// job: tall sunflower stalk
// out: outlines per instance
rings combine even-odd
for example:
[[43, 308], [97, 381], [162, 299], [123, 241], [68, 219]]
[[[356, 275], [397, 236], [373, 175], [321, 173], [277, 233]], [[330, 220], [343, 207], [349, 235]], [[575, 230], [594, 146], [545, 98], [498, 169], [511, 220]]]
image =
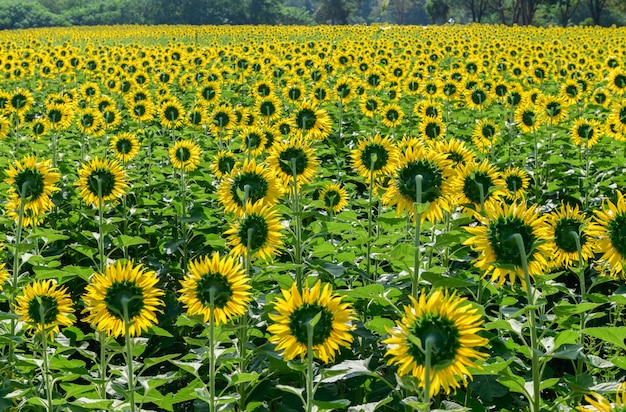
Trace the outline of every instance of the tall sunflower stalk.
[[518, 233], [514, 233], [511, 237], [515, 244], [520, 254], [521, 263], [524, 274], [525, 287], [527, 296], [527, 313], [530, 332], [531, 371], [532, 377], [532, 393], [528, 394], [530, 403], [530, 412], [540, 412], [540, 395], [541, 373], [539, 361], [539, 342], [537, 334], [536, 316], [535, 309], [535, 290], [531, 281], [528, 265], [528, 261], [523, 239], [522, 235]]
[[420, 237], [421, 233], [422, 201], [422, 190], [423, 176], [419, 174], [415, 176], [416, 200], [414, 207], [415, 217], [414, 250], [414, 268], [411, 280], [412, 286], [412, 296], [417, 298], [419, 293], [419, 285], [421, 278], [421, 241]]

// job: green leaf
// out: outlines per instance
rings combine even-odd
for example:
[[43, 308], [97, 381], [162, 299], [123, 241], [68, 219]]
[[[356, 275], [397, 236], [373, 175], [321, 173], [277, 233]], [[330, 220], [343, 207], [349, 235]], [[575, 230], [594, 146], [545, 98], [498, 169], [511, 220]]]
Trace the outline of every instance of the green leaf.
[[572, 304], [568, 302], [560, 302], [555, 305], [553, 309], [556, 315], [560, 317], [567, 317], [576, 314], [584, 313], [589, 312], [601, 305], [599, 303], [585, 302], [578, 304]]
[[552, 387], [558, 383], [560, 379], [558, 378], [550, 378], [546, 379], [543, 379], [540, 383], [540, 390], [542, 390], [547, 389]]
[[391, 402], [394, 399], [390, 397], [386, 397], [377, 402], [373, 402], [365, 404], [353, 406], [349, 407], [347, 412], [372, 412], [376, 411], [379, 407]]
[[527, 394], [525, 387], [525, 382], [523, 378], [519, 376], [514, 375], [510, 374], [512, 375], [502, 376], [497, 379], [499, 383], [500, 383], [506, 387], [511, 391], [517, 393]]
[[346, 399], [336, 399], [338, 400], [327, 401], [313, 400], [313, 404], [318, 407], [318, 411], [334, 411], [342, 409], [350, 405], [350, 401]]
[[382, 336], [387, 334], [387, 328], [393, 328], [395, 325], [394, 321], [390, 319], [381, 317], [379, 316], [375, 316], [370, 320], [365, 323], [365, 327], [369, 330], [377, 334]]
[[143, 244], [149, 244], [149, 242], [141, 237], [124, 235], [120, 235], [112, 239], [112, 243], [117, 247], [126, 247], [138, 245]]
[[169, 360], [170, 362], [179, 368], [197, 377], [198, 377], [198, 372], [202, 365], [202, 363], [200, 362], [185, 362], [177, 360]]
[[173, 338], [174, 336], [166, 330], [155, 325], [154, 325], [149, 328], [149, 332], [156, 336], [166, 337], [169, 338]]
[[352, 378], [357, 376], [366, 375], [372, 373], [367, 366], [370, 360], [370, 358], [363, 360], [346, 360], [323, 371], [322, 376], [322, 382], [331, 383]]
[[304, 391], [304, 388], [298, 388], [287, 385], [281, 385], [277, 384], [275, 388], [294, 394], [302, 399], [302, 395]]
[[565, 344], [558, 347], [553, 353], [546, 355], [553, 358], [564, 359], [568, 359], [572, 360], [580, 358], [582, 353], [583, 345], [577, 344]]
[[257, 372], [252, 372], [248, 373], [234, 373], [230, 379], [229, 387], [230, 386], [235, 385], [243, 383], [257, 382], [259, 376]]
[[626, 346], [625, 342], [626, 336], [626, 326], [621, 326], [619, 327], [600, 327], [586, 328], [581, 331], [584, 334], [598, 338], [606, 342], [611, 343], [615, 345], [624, 350], [626, 350]]
[[71, 405], [75, 405], [87, 409], [92, 409], [111, 410], [112, 405], [114, 400], [91, 399], [82, 397], [84, 398], [79, 398], [73, 401], [69, 402]]
[[488, 402], [492, 402], [496, 398], [504, 396], [508, 393], [508, 388], [497, 381], [498, 377], [494, 374], [492, 375], [475, 375], [473, 379], [469, 384], [468, 387], [473, 393]]

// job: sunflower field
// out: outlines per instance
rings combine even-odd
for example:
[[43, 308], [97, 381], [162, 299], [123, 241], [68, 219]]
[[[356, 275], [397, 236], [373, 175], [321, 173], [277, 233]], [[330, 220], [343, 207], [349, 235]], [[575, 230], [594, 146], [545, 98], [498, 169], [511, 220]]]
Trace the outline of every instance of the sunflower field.
[[126, 26], [0, 31], [0, 228], [0, 410], [13, 411], [436, 411], [617, 411], [626, 408], [626, 160], [626, 29], [593, 27], [547, 28], [466, 25], [416, 26]]

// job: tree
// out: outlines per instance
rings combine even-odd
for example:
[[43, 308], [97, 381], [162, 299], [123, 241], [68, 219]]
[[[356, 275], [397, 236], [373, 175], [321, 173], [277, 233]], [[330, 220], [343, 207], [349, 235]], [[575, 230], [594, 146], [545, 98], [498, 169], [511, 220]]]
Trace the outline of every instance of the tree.
[[354, 0], [320, 0], [314, 14], [314, 19], [319, 23], [323, 24], [328, 23], [333, 24], [347, 24], [349, 18], [356, 9], [356, 4]]
[[556, 0], [556, 12], [559, 23], [562, 27], [567, 27], [570, 20], [576, 11], [580, 3], [580, 0]]
[[480, 23], [483, 16], [487, 10], [489, 4], [489, 0], [463, 0], [462, 3], [465, 6], [471, 11], [472, 22]]
[[446, 0], [428, 0], [425, 9], [433, 24], [441, 24], [446, 23], [449, 11], [449, 6]]
[[539, 4], [542, 0], [516, 0], [513, 7], [513, 22], [523, 25], [531, 25]]
[[590, 12], [594, 25], [599, 25], [602, 12], [607, 5], [607, 0], [585, 0]]

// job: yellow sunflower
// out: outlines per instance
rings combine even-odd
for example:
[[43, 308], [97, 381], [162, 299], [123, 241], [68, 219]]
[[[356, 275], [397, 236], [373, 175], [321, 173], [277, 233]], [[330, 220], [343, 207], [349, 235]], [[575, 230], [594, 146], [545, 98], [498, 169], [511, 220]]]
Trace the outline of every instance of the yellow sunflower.
[[70, 127], [74, 116], [74, 111], [71, 105], [67, 103], [51, 103], [46, 105], [45, 113], [45, 117], [47, 121], [49, 128], [53, 130], [64, 130]]
[[615, 95], [619, 96], [623, 96], [626, 89], [626, 73], [623, 69], [619, 68], [614, 68], [616, 69], [611, 70], [607, 78], [607, 86]]
[[94, 136], [98, 136], [104, 134], [104, 121], [101, 114], [97, 109], [93, 108], [86, 108], [78, 111], [76, 122], [79, 130], [86, 135]]
[[34, 156], [28, 155], [21, 160], [17, 160], [14, 164], [9, 164], [9, 169], [4, 171], [7, 176], [4, 182], [10, 185], [7, 193], [9, 199], [17, 210], [23, 205], [25, 211], [29, 211], [36, 216], [45, 213], [53, 208], [53, 204], [51, 200], [52, 194], [60, 189], [55, 184], [60, 180], [60, 175], [55, 168], [51, 168], [52, 160], [39, 160]]
[[231, 173], [235, 168], [240, 166], [240, 163], [232, 152], [223, 150], [221, 150], [214, 156], [210, 168], [214, 175], [217, 179], [221, 179]]
[[616, 391], [616, 398], [614, 406], [607, 398], [593, 391], [590, 395], [585, 395], [584, 400], [588, 402], [593, 409], [583, 406], [577, 406], [576, 409], [580, 412], [614, 412], [623, 411], [626, 407], [626, 382], [622, 382], [618, 387]]
[[472, 377], [468, 370], [469, 367], [480, 368], [479, 363], [489, 355], [478, 351], [488, 344], [488, 339], [481, 337], [478, 333], [483, 330], [483, 321], [477, 309], [464, 298], [457, 297], [455, 293], [449, 294], [445, 291], [436, 290], [429, 295], [422, 294], [418, 300], [410, 296], [411, 304], [404, 307], [405, 314], [400, 322], [396, 322], [396, 327], [388, 330], [390, 336], [382, 341], [388, 348], [386, 353], [388, 365], [398, 365], [398, 375], [402, 376], [410, 374], [418, 379], [420, 387], [425, 388], [426, 372], [426, 362], [425, 351], [428, 339], [432, 342], [430, 380], [430, 398], [442, 391], [448, 394], [460, 387], [459, 380], [467, 385], [467, 379]]
[[75, 184], [79, 190], [79, 194], [82, 200], [89, 205], [100, 206], [100, 202], [105, 202], [117, 199], [124, 195], [124, 191], [129, 187], [127, 180], [127, 175], [119, 163], [115, 160], [111, 161], [107, 159], [102, 160], [97, 157], [88, 163], [83, 165], [79, 171], [79, 179]]
[[480, 211], [485, 202], [497, 200], [503, 196], [505, 183], [501, 178], [496, 167], [491, 164], [486, 159], [479, 163], [475, 162], [465, 164], [457, 168], [458, 172], [450, 181], [450, 190], [455, 193], [456, 200], [456, 204], [460, 205], [462, 210], [470, 213]]
[[[585, 265], [588, 260], [594, 256], [594, 249], [593, 245], [594, 241], [589, 233], [598, 230], [597, 224], [593, 222], [582, 214], [577, 205], [573, 207], [567, 204], [562, 203], [560, 207], [549, 213], [546, 217], [546, 222], [548, 226], [548, 236], [549, 240], [547, 245], [552, 251], [552, 262], [554, 267], [561, 268], [569, 268], [578, 263], [581, 257], [583, 261], [581, 264]], [[578, 236], [579, 242], [581, 249], [581, 256], [579, 257], [575, 236]]]
[[16, 304], [15, 313], [20, 316], [20, 321], [24, 321], [29, 329], [35, 329], [37, 333], [42, 330], [42, 326], [51, 336], [59, 331], [60, 326], [70, 326], [75, 322], [71, 314], [74, 311], [72, 298], [68, 292], [67, 288], [58, 286], [55, 281], [48, 279], [34, 281], [22, 289], [22, 294], [16, 298]]
[[508, 167], [502, 174], [501, 176], [505, 183], [505, 196], [510, 200], [523, 200], [526, 192], [530, 186], [530, 176], [526, 171], [517, 167]]
[[538, 106], [540, 110], [540, 121], [547, 124], [555, 125], [567, 117], [567, 110], [565, 102], [562, 96], [543, 95], [539, 100]]
[[232, 212], [237, 216], [243, 215], [245, 204], [249, 200], [253, 205], [262, 201], [266, 205], [275, 205], [283, 194], [283, 188], [276, 176], [276, 173], [269, 168], [264, 164], [257, 164], [255, 159], [247, 160], [240, 166], [235, 165], [233, 171], [222, 180], [218, 189], [219, 201], [223, 204], [225, 212]]
[[500, 132], [500, 127], [496, 122], [487, 118], [485, 118], [478, 121], [472, 134], [472, 141], [478, 150], [483, 153], [488, 153], [497, 143]]
[[120, 161], [124, 163], [128, 162], [135, 158], [138, 155], [140, 146], [139, 141], [134, 133], [130, 132], [122, 132], [115, 135], [110, 141], [110, 147], [115, 157]]
[[12, 129], [12, 126], [11, 121], [0, 113], [0, 140], [3, 139], [7, 138]]
[[515, 111], [514, 115], [514, 119], [517, 125], [521, 132], [525, 133], [529, 133], [536, 132], [539, 128], [540, 124], [539, 113], [537, 109], [533, 104], [527, 103], [519, 106]]
[[469, 148], [466, 145], [463, 141], [455, 138], [447, 140], [439, 140], [431, 142], [431, 146], [434, 151], [445, 154], [451, 163], [452, 167], [457, 168], [460, 166], [472, 163], [476, 160], [476, 154]]
[[280, 118], [282, 113], [282, 109], [280, 101], [276, 96], [272, 95], [268, 95], [258, 98], [255, 103], [255, 109], [260, 118], [264, 119], [268, 122], [272, 122]]
[[233, 318], [245, 313], [250, 300], [250, 291], [249, 279], [240, 263], [232, 257], [220, 257], [219, 253], [214, 253], [211, 257], [204, 256], [191, 261], [188, 267], [188, 273], [181, 282], [182, 289], [178, 291], [181, 294], [178, 299], [187, 309], [188, 316], [202, 315], [205, 323], [210, 322], [212, 318], [217, 325], [226, 323]]
[[213, 110], [209, 117], [209, 127], [213, 134], [217, 135], [223, 130], [231, 128], [235, 125], [236, 121], [236, 116], [232, 108], [228, 105], [222, 104], [213, 109]]
[[192, 171], [197, 168], [201, 160], [202, 151], [199, 145], [195, 142], [189, 139], [179, 140], [172, 146], [168, 150], [170, 161], [175, 169], [182, 169], [185, 171]]
[[351, 331], [355, 328], [352, 322], [355, 318], [354, 312], [349, 303], [342, 302], [342, 297], [334, 294], [329, 284], [323, 284], [318, 280], [313, 287], [309, 288], [307, 283], [300, 295], [295, 282], [289, 290], [282, 289], [282, 297], [278, 297], [274, 303], [274, 308], [277, 313], [270, 313], [269, 317], [274, 322], [266, 328], [271, 335], [269, 340], [276, 345], [276, 350], [281, 351], [285, 361], [306, 356], [308, 345], [308, 324], [314, 317], [320, 315], [319, 320], [312, 330], [312, 348], [314, 356], [325, 363], [333, 362], [340, 347], [349, 347], [354, 339]]
[[620, 99], [615, 101], [611, 106], [611, 112], [607, 120], [609, 123], [613, 124], [617, 132], [622, 133], [622, 134], [626, 133], [626, 99]]
[[608, 271], [609, 275], [616, 279], [626, 280], [626, 199], [622, 193], [618, 190], [617, 195], [617, 199], [615, 203], [608, 199], [604, 199], [602, 210], [595, 210], [595, 220], [598, 226], [592, 230], [589, 230], [589, 236], [596, 237], [595, 245], [597, 253], [603, 253], [599, 260], [602, 270]]
[[546, 242], [549, 238], [549, 232], [544, 217], [540, 217], [535, 207], [527, 207], [525, 203], [514, 203], [510, 205], [496, 201], [485, 204], [486, 216], [475, 216], [482, 224], [478, 226], [464, 228], [474, 236], [463, 242], [480, 254], [473, 264], [484, 272], [483, 276], [491, 275], [491, 281], [496, 283], [498, 287], [502, 286], [508, 277], [512, 285], [519, 275], [521, 283], [525, 285], [522, 263], [522, 256], [512, 235], [520, 234], [523, 241], [524, 251], [527, 256], [528, 270], [531, 276], [543, 273], [549, 266], [547, 258], [550, 254], [551, 250]]
[[10, 275], [8, 271], [7, 271], [5, 267], [5, 263], [0, 263], [0, 291], [4, 290], [3, 289], [4, 283], [9, 279]]
[[383, 104], [382, 100], [376, 96], [372, 95], [365, 98], [360, 102], [359, 107], [361, 113], [366, 117], [373, 118], [375, 114], [379, 113], [379, 110], [382, 108]]
[[184, 109], [182, 105], [178, 100], [173, 98], [169, 98], [164, 101], [160, 104], [158, 116], [162, 126], [171, 129], [175, 129], [183, 125], [185, 118], [185, 113]]
[[332, 119], [326, 110], [318, 108], [308, 101], [304, 101], [294, 109], [292, 117], [294, 129], [300, 133], [304, 137], [309, 137], [313, 140], [318, 141], [324, 140], [329, 135], [332, 130]]
[[247, 153], [254, 157], [259, 156], [264, 152], [265, 145], [267, 142], [266, 137], [261, 128], [257, 126], [243, 126], [239, 131], [239, 135], [242, 140], [242, 149]]
[[292, 188], [295, 173], [298, 190], [302, 184], [310, 182], [315, 176], [316, 169], [319, 163], [318, 159], [314, 156], [314, 151], [305, 139], [296, 137], [286, 141], [278, 142], [274, 144], [267, 160], [271, 168], [278, 177], [285, 189]]
[[157, 321], [156, 313], [162, 311], [157, 307], [165, 305], [160, 297], [164, 295], [164, 291], [154, 286], [159, 282], [155, 271], [144, 269], [141, 264], [135, 266], [132, 261], [119, 261], [108, 266], [103, 273], [95, 273], [90, 280], [83, 298], [86, 307], [82, 312], [88, 314], [84, 321], [93, 324], [96, 330], [103, 332], [112, 337], [125, 336], [127, 326], [129, 336], [139, 336]]
[[384, 125], [390, 128], [394, 128], [402, 124], [402, 121], [404, 117], [404, 113], [400, 106], [392, 103], [393, 104], [388, 104], [381, 108], [382, 120]]
[[330, 212], [331, 211], [335, 214], [340, 213], [348, 204], [348, 199], [349, 197], [347, 191], [340, 184], [336, 183], [326, 183], [319, 192], [319, 198], [323, 203], [326, 210]]
[[[382, 197], [383, 205], [396, 206], [398, 216], [405, 211], [413, 217], [416, 202], [428, 204], [428, 208], [421, 218], [428, 221], [443, 220], [443, 210], [450, 211], [449, 188], [448, 180], [453, 174], [450, 162], [446, 159], [446, 155], [420, 145], [409, 145], [400, 157], [396, 170], [392, 175], [392, 184]], [[417, 182], [418, 176], [422, 176], [421, 191], [421, 199], [418, 199], [418, 193]]]
[[234, 221], [225, 233], [232, 248], [231, 254], [235, 256], [255, 256], [264, 261], [271, 261], [273, 257], [283, 246], [282, 239], [281, 226], [277, 210], [272, 206], [266, 205], [262, 202], [258, 202], [254, 204], [248, 202], [244, 210], [244, 216]]
[[446, 126], [440, 118], [436, 117], [427, 116], [422, 118], [419, 129], [419, 136], [423, 139], [427, 141], [435, 141], [443, 139], [445, 135], [446, 131]]
[[579, 118], [575, 120], [573, 125], [570, 130], [570, 138], [575, 145], [582, 147], [590, 148], [599, 142], [600, 136], [600, 123], [594, 119]]
[[378, 134], [366, 138], [360, 139], [355, 149], [351, 151], [352, 164], [359, 175], [365, 178], [368, 184], [372, 176], [375, 181], [378, 176], [390, 175], [394, 172], [398, 161], [398, 151], [390, 136], [382, 137]]

